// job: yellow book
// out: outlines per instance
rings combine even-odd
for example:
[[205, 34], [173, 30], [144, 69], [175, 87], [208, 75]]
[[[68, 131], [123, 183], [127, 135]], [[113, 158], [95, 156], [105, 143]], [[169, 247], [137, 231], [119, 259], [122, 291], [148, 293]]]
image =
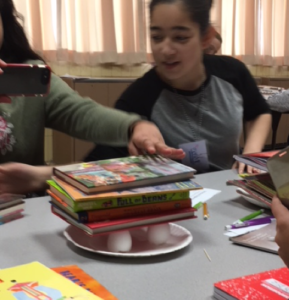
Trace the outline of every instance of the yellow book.
[[85, 300], [103, 300], [103, 299], [93, 294], [52, 270], [37, 262], [34, 262], [27, 264], [0, 270], [0, 299], [11, 300]]

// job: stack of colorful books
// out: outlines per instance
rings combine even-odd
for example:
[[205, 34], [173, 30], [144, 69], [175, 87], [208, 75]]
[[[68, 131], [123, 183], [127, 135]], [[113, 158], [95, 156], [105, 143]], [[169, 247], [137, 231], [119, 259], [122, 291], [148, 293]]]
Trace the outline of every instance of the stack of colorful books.
[[286, 202], [289, 202], [288, 198], [289, 192], [289, 182], [288, 178], [289, 170], [289, 146], [283, 150], [262, 152], [242, 155], [235, 155], [234, 158], [238, 161], [254, 168], [261, 170], [261, 173], [249, 174], [243, 174], [239, 175], [244, 179], [236, 180], [228, 180], [227, 185], [233, 185], [238, 187], [237, 192], [249, 200], [255, 200], [267, 208], [271, 207], [272, 198], [278, 193], [280, 199], [287, 199]]
[[227, 185], [233, 185], [238, 187], [237, 193], [243, 196], [247, 199], [250, 198], [258, 202], [263, 206], [270, 208], [273, 196], [276, 194], [276, 191], [270, 175], [271, 174], [265, 173], [261, 174], [247, 175], [240, 175], [244, 179], [230, 180], [227, 181]]
[[75, 164], [54, 168], [54, 175], [49, 182], [50, 188], [47, 192], [51, 195], [52, 212], [70, 224], [79, 228], [91, 235], [149, 225], [194, 218], [196, 209], [192, 208], [191, 200], [189, 196], [191, 190], [203, 188], [192, 179], [196, 170], [169, 159], [155, 155], [153, 156], [137, 156], [86, 163]]
[[11, 194], [4, 194], [0, 195], [0, 225], [11, 221], [23, 217], [24, 206], [23, 195]]

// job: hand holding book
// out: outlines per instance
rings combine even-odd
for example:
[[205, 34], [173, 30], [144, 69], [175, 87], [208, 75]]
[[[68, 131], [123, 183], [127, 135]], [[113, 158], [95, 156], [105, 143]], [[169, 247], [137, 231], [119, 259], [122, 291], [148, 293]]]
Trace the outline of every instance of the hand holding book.
[[275, 241], [278, 245], [280, 247], [278, 251], [278, 253], [283, 260], [285, 264], [289, 267], [289, 212], [287, 208], [283, 205], [277, 196], [275, 196], [272, 201], [272, 211], [276, 219], [276, 234]]

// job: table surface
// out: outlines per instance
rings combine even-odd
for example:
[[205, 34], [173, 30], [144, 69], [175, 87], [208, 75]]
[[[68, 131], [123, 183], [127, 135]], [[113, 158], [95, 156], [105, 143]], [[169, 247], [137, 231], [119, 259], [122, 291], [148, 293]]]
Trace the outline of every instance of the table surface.
[[[177, 223], [188, 229], [193, 234], [193, 241], [188, 247], [176, 252], [159, 256], [138, 258], [125, 258], [105, 256], [85, 251], [74, 246], [64, 238], [63, 232], [67, 226], [65, 222], [55, 216], [50, 212], [49, 197], [26, 199], [25, 217], [0, 226], [1, 243], [0, 252], [0, 268], [5, 268], [34, 261], [38, 261], [49, 267], [53, 267], [71, 264], [76, 264], [106, 287], [120, 300], [149, 300], [162, 299], [166, 300], [187, 299], [213, 299], [213, 284], [218, 281], [282, 267], [285, 267], [278, 255], [232, 244], [223, 234], [225, 225], [253, 211], [259, 209], [240, 197], [232, 186], [226, 186], [226, 180], [238, 177], [235, 171], [229, 170], [219, 172], [197, 175], [195, 181], [207, 188], [217, 189], [222, 191], [208, 202], [209, 220], [204, 221], [201, 214], [202, 210], [198, 212], [199, 218]], [[211, 258], [210, 262], [204, 252], [204, 247]]]

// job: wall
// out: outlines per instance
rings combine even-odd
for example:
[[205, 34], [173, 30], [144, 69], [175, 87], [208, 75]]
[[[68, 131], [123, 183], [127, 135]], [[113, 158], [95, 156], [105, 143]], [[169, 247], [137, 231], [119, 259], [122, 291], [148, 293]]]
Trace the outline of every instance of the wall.
[[[60, 76], [64, 75], [69, 74], [73, 76], [102, 78], [105, 77], [115, 77], [136, 78], [141, 76], [152, 67], [148, 64], [136, 65], [125, 67], [113, 65], [104, 65], [93, 67], [78, 66], [68, 65], [63, 65], [55, 64], [51, 63], [50, 65], [55, 73]], [[289, 67], [277, 67], [255, 66], [247, 66], [253, 77], [264, 77], [277, 78], [275, 77], [289, 78]]]

